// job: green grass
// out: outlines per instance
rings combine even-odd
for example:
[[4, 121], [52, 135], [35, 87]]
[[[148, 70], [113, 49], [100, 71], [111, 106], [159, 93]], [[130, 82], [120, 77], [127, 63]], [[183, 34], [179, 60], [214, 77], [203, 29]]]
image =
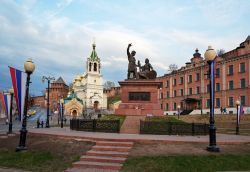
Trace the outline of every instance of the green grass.
[[165, 122], [172, 122], [185, 123], [185, 122], [173, 117], [166, 116], [163, 116], [159, 117], [146, 117], [145, 121], [150, 121]]
[[145, 157], [140, 157], [130, 158], [124, 163], [123, 171], [136, 172], [193, 172], [206, 172], [225, 171], [246, 170], [250, 170], [250, 154], [243, 155], [218, 155], [196, 156], [185, 155], [179, 156], [167, 156]]
[[126, 117], [127, 116], [115, 115], [101, 115], [103, 116], [99, 119], [102, 120], [120, 120], [120, 125], [121, 127], [123, 123]]
[[41, 151], [24, 151], [20, 152], [10, 151], [6, 149], [0, 149], [0, 166], [22, 169], [39, 172], [62, 171], [70, 167], [73, 161], [75, 161], [80, 158], [78, 157], [74, 157], [72, 161], [72, 162], [65, 162], [63, 156], [57, 156], [53, 155], [49, 152]]

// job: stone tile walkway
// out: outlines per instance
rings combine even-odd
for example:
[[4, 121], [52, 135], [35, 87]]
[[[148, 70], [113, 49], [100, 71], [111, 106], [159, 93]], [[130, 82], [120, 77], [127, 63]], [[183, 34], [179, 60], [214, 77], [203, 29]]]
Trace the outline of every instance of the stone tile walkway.
[[144, 120], [145, 118], [145, 116], [126, 116], [125, 121], [124, 120], [122, 127], [121, 125], [120, 133], [135, 134], [139, 134], [140, 130], [140, 120]]

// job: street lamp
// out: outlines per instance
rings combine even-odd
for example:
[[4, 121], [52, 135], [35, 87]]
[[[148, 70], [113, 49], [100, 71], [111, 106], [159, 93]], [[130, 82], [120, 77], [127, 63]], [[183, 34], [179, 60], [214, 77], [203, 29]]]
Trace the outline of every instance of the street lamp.
[[237, 111], [236, 116], [236, 135], [240, 134], [239, 133], [239, 114], [238, 110], [240, 103], [240, 101], [238, 100], [235, 102]]
[[27, 117], [28, 101], [29, 89], [30, 79], [30, 75], [34, 72], [35, 68], [35, 64], [32, 61], [32, 59], [28, 59], [24, 64], [24, 68], [26, 73], [27, 73], [26, 87], [25, 100], [24, 111], [24, 115], [22, 123], [22, 127], [20, 131], [20, 139], [18, 147], [16, 147], [16, 151], [18, 151], [27, 150], [26, 143], [26, 139], [27, 131], [26, 127], [27, 123]]
[[180, 115], [180, 110], [181, 106], [179, 105], [177, 106], [178, 112], [178, 120]]
[[49, 104], [50, 106], [49, 100], [49, 96], [50, 82], [56, 79], [53, 77], [47, 76], [49, 77], [43, 76], [42, 78], [42, 82], [45, 82], [46, 79], [48, 81], [48, 85], [47, 90], [48, 90], [47, 95], [47, 117], [46, 124], [46, 128], [49, 128], [50, 127], [49, 122]]
[[204, 55], [205, 59], [207, 62], [209, 66], [210, 84], [210, 117], [209, 134], [209, 145], [207, 148], [208, 151], [215, 152], [220, 152], [219, 147], [216, 146], [216, 128], [214, 122], [215, 124], [214, 117], [214, 79], [214, 61], [217, 55], [216, 54], [215, 50], [210, 46], [208, 46], [208, 48], [205, 53]]
[[11, 95], [10, 104], [10, 116], [9, 121], [10, 119], [9, 124], [9, 129], [8, 134], [12, 134], [12, 116], [13, 102], [14, 89], [12, 87], [10, 90], [9, 88], [10, 97]]
[[64, 112], [64, 99], [61, 99], [60, 102], [60, 106], [61, 110], [60, 108], [61, 118], [61, 128], [63, 128], [63, 124]]

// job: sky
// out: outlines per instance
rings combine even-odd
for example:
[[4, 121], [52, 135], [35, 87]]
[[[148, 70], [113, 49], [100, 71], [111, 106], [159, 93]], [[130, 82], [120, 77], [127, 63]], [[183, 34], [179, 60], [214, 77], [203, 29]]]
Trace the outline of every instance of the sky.
[[250, 35], [250, 14], [249, 9], [250, 5], [250, 1], [245, 0], [152, 0], [61, 0], [0, 0], [0, 90], [5, 90], [11, 88], [11, 81], [8, 66], [12, 66], [23, 71], [23, 64], [28, 58], [32, 58], [36, 66], [35, 70], [31, 77], [30, 93], [34, 95], [41, 95], [47, 84], [41, 81], [42, 76], [52, 76], [57, 78], [61, 75], [67, 84], [71, 83], [76, 75], [83, 74], [86, 68], [86, 61], [92, 50], [92, 43], [96, 42], [96, 50], [101, 62], [102, 68], [101, 68], [104, 81], [113, 81], [118, 87], [118, 82], [126, 79], [128, 62], [126, 52], [127, 44], [132, 43], [131, 49], [137, 52], [136, 57], [143, 65], [145, 58], [149, 58], [150, 62], [160, 77], [168, 72], [168, 66], [171, 64], [176, 64], [180, 67], [190, 60], [197, 47], [202, 57], [208, 45], [212, 45], [215, 50], [223, 49], [227, 52], [235, 48]]

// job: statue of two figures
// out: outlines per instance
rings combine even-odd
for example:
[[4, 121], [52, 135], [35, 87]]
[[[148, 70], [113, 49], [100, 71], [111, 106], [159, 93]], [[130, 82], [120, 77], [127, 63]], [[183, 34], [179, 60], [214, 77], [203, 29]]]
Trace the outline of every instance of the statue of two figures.
[[[145, 59], [145, 63], [142, 67], [141, 65], [139, 59], [137, 65], [136, 63], [135, 54], [137, 53], [133, 50], [130, 54], [130, 47], [132, 46], [131, 42], [128, 46], [127, 50], [127, 54], [129, 63], [128, 64], [128, 70], [127, 79], [155, 79], [157, 75], [156, 71], [154, 71], [152, 66], [149, 62], [149, 59], [147, 58]], [[138, 66], [139, 70], [137, 72], [137, 68]]]

